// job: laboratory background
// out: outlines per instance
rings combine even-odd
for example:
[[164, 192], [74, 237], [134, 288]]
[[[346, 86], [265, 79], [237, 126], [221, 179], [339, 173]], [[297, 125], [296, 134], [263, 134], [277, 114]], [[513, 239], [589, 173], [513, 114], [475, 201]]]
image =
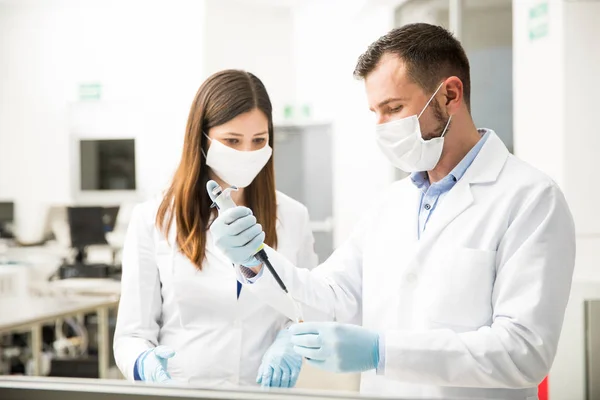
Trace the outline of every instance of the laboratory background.
[[[600, 0], [0, 0], [0, 378], [0, 392], [19, 385], [33, 400], [36, 383], [49, 398], [64, 398], [75, 378], [82, 379], [77, 391], [97, 391], [99, 398], [119, 398], [119, 392], [142, 397], [158, 395], [126, 383], [115, 364], [112, 345], [119, 299], [122, 249], [133, 206], [166, 190], [180, 160], [189, 108], [200, 84], [210, 75], [223, 69], [244, 69], [262, 79], [273, 102], [275, 172], [277, 189], [307, 206], [318, 258], [322, 262], [349, 236], [358, 221], [374, 203], [374, 195], [394, 181], [408, 176], [388, 163], [373, 140], [375, 117], [369, 112], [363, 83], [351, 76], [358, 57], [370, 43], [393, 28], [416, 21], [446, 26], [462, 42], [471, 63], [472, 113], [477, 126], [493, 128], [511, 152], [552, 177], [565, 193], [576, 225], [577, 255], [572, 290], [556, 359], [548, 379], [540, 386], [540, 399], [565, 400], [600, 399], [600, 209], [600, 186], [595, 181], [600, 142], [597, 118], [597, 94], [600, 90]], [[359, 378], [356, 374], [335, 375], [304, 367], [297, 386], [307, 397], [326, 398], [332, 390], [350, 398], [358, 397]], [[189, 397], [212, 398], [208, 391], [183, 393]], [[231, 392], [231, 398], [245, 398], [243, 392]]]

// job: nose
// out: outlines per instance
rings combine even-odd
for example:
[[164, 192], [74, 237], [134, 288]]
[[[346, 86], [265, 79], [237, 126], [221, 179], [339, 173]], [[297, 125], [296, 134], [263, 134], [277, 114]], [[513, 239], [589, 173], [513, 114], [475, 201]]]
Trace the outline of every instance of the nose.
[[252, 151], [253, 149], [252, 141], [248, 141], [250, 142], [244, 142], [241, 148], [239, 149], [242, 151]]
[[377, 125], [389, 122], [389, 116], [382, 114], [377, 114], [376, 119], [376, 123]]

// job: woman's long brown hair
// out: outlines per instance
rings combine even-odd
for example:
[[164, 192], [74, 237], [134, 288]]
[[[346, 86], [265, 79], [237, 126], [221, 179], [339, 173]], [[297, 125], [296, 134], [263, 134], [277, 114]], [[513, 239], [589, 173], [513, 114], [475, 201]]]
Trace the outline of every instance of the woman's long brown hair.
[[[225, 70], [211, 76], [200, 87], [193, 102], [188, 119], [185, 136], [182, 157], [171, 184], [161, 203], [156, 216], [156, 227], [168, 237], [174, 218], [176, 222], [176, 246], [186, 256], [201, 270], [206, 251], [207, 232], [211, 215], [211, 201], [206, 190], [206, 184], [209, 179], [206, 161], [201, 150], [206, 154], [208, 150], [207, 140], [203, 133], [207, 133], [210, 128], [224, 124], [239, 115], [257, 108], [264, 113], [268, 120], [269, 146], [274, 147], [273, 135], [272, 106], [266, 89], [261, 81], [251, 73], [237, 70]], [[273, 247], [277, 246], [276, 222], [277, 214], [273, 156], [249, 186], [244, 189], [244, 197], [245, 205], [250, 208], [263, 228], [266, 235], [265, 243]]]

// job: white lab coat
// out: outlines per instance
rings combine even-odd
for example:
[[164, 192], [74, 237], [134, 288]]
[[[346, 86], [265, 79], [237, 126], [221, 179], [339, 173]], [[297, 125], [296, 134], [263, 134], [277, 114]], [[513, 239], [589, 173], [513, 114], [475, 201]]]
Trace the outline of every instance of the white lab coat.
[[[142, 352], [160, 344], [173, 348], [177, 353], [168, 363], [168, 370], [174, 379], [202, 386], [233, 387], [239, 385], [256, 385], [255, 381], [262, 356], [272, 343], [276, 335], [290, 320], [244, 288], [238, 301], [236, 276], [232, 264], [214, 245], [210, 232], [208, 232], [206, 258], [201, 272], [174, 246], [175, 228], [171, 230], [169, 240], [155, 228], [155, 218], [159, 203], [157, 199], [137, 206], [133, 212], [126, 238], [123, 259], [122, 291], [114, 343], [114, 352], [117, 365], [126, 378], [132, 380], [135, 361]], [[311, 269], [317, 264], [317, 257], [313, 249], [314, 240], [310, 229], [307, 208], [282, 193], [277, 193], [277, 219], [278, 251], [291, 262], [302, 268]]]
[[[332, 321], [356, 321], [362, 315], [363, 326], [381, 332], [385, 350], [384, 370], [362, 373], [361, 393], [399, 397], [514, 399], [537, 399], [537, 385], [549, 370], [555, 354], [570, 289], [575, 255], [574, 224], [563, 194], [553, 181], [509, 153], [499, 138], [493, 132], [464, 176], [436, 207], [420, 240], [416, 237], [420, 192], [408, 178], [393, 184], [380, 200], [370, 205], [370, 213], [355, 234], [322, 265], [310, 272], [296, 269], [269, 248], [269, 257], [295, 298], [310, 306], [320, 305]], [[291, 316], [293, 312], [277, 290], [272, 277], [266, 272], [256, 283], [245, 287]]]

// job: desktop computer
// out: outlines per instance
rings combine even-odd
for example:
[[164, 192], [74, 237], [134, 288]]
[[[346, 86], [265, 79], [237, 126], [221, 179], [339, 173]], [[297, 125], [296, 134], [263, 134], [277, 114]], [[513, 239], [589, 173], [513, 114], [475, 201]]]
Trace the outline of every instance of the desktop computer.
[[101, 207], [68, 207], [67, 214], [72, 247], [77, 250], [76, 262], [85, 262], [86, 254], [86, 248], [91, 245], [105, 245], [109, 243], [106, 241], [103, 217], [104, 217], [104, 209]]
[[87, 247], [94, 245], [107, 245], [105, 234], [105, 209], [102, 207], [68, 207], [67, 213], [71, 242], [71, 247], [77, 251], [73, 264], [64, 264], [60, 267], [58, 276], [60, 279], [79, 278], [106, 278], [110, 276], [111, 268], [108, 264], [92, 264], [87, 262]]

